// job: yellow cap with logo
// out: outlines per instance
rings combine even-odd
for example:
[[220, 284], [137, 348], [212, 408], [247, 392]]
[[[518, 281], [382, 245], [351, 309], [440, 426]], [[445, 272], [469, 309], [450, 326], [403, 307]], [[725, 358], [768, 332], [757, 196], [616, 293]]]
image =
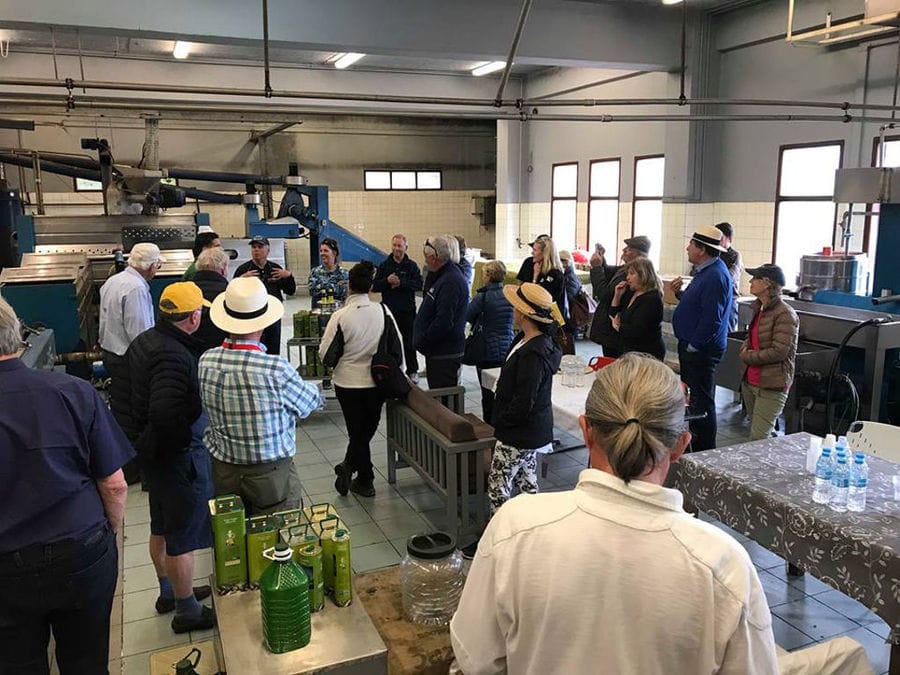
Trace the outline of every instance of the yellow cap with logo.
[[210, 302], [204, 299], [200, 288], [194, 282], [177, 282], [169, 285], [163, 290], [159, 304], [160, 311], [169, 314], [179, 314], [196, 311], [202, 307], [210, 307]]

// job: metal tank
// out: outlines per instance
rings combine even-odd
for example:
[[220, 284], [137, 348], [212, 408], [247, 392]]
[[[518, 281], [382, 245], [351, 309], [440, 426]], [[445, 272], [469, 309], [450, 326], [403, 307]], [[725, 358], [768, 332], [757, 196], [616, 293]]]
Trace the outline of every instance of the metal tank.
[[824, 290], [834, 290], [863, 295], [867, 293], [868, 279], [868, 261], [866, 253], [853, 253], [845, 255], [832, 255], [816, 254], [801, 256], [800, 274], [797, 282], [802, 294], [805, 289]]

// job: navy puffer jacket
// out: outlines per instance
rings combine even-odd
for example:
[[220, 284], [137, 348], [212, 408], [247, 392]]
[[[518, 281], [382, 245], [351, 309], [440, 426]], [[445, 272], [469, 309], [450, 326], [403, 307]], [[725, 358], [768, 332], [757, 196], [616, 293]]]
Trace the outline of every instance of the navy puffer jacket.
[[466, 319], [474, 328], [480, 324], [484, 336], [485, 348], [484, 360], [478, 366], [503, 364], [513, 339], [513, 308], [505, 298], [502, 290], [503, 284], [499, 282], [493, 282], [479, 289], [468, 307]]

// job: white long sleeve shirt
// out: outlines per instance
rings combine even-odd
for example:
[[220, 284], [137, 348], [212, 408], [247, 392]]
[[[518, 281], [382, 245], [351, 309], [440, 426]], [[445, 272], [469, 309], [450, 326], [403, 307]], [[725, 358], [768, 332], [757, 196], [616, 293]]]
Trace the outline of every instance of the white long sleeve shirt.
[[746, 551], [724, 532], [683, 512], [681, 493], [642, 481], [625, 482], [607, 473], [588, 468], [573, 491], [515, 497], [497, 512], [482, 538], [451, 627], [452, 646], [460, 669], [467, 675], [507, 672], [512, 674], [583, 673], [651, 675], [732, 673], [746, 675], [778, 673], [770, 612], [756, 572]]
[[[320, 354], [324, 356], [336, 337], [339, 326], [343, 335], [344, 343], [343, 354], [333, 371], [332, 380], [336, 386], [352, 389], [371, 388], [376, 386], [371, 376], [371, 363], [385, 326], [385, 319], [381, 304], [372, 302], [367, 294], [353, 294], [347, 298], [345, 305], [334, 313], [327, 325], [320, 344]], [[387, 320], [391, 322], [402, 344], [403, 339], [390, 310], [385, 307]], [[405, 358], [401, 367], [405, 372]]]
[[154, 310], [148, 282], [132, 267], [128, 266], [122, 271], [108, 278], [100, 289], [99, 342], [102, 349], [123, 357], [134, 338], [155, 325]]

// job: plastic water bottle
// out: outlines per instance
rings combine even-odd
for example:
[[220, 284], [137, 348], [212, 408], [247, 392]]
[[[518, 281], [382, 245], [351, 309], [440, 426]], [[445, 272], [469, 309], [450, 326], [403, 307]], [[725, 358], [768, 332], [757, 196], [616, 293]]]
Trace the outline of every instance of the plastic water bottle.
[[830, 445], [823, 445], [822, 451], [816, 464], [815, 475], [815, 486], [813, 494], [813, 501], [820, 504], [825, 504], [829, 503], [831, 495], [831, 484], [833, 472], [832, 451]]
[[866, 504], [866, 496], [868, 477], [868, 466], [863, 453], [856, 453], [854, 457], [854, 461], [850, 468], [849, 491], [847, 508], [851, 511], [856, 512], [861, 512], [865, 510]]
[[849, 446], [846, 436], [838, 436], [834, 448], [834, 457], [835, 461], [842, 455], [846, 458], [848, 458], [848, 465], [850, 460], [849, 451], [850, 453]]
[[286, 544], [280, 543], [274, 548], [264, 552], [264, 556], [274, 561], [263, 573], [260, 579], [260, 595], [263, 633], [266, 646], [272, 653], [283, 653], [306, 646], [310, 642], [311, 630], [309, 591], [309, 580], [303, 569], [292, 560], [293, 552]]
[[837, 512], [843, 512], [847, 510], [848, 506], [850, 473], [846, 456], [839, 455], [833, 471], [832, 480], [832, 491], [830, 503], [830, 507]]

